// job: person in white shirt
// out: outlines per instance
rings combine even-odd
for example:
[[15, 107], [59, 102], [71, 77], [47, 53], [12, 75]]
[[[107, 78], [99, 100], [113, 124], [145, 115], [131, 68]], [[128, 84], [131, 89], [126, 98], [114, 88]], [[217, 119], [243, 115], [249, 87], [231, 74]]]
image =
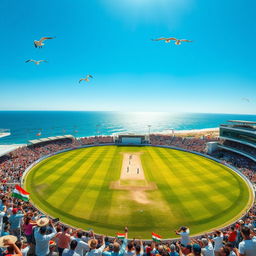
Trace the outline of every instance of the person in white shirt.
[[73, 237], [70, 239], [78, 241], [77, 242], [77, 247], [76, 245], [75, 251], [78, 255], [82, 256], [86, 253], [84, 252], [88, 252], [90, 249], [88, 244], [82, 240], [83, 234], [83, 232], [79, 231], [76, 235], [76, 237]]
[[[50, 251], [49, 248], [49, 242], [55, 235], [57, 233], [52, 223], [52, 220], [50, 220], [49, 223], [50, 224], [51, 232], [50, 234], [46, 234], [47, 228], [46, 226], [42, 226], [39, 228], [35, 228], [34, 235], [36, 243], [35, 251], [37, 256], [44, 256], [48, 255]], [[44, 218], [42, 219], [47, 219], [45, 218]]]
[[200, 241], [202, 241], [202, 255], [205, 256], [214, 256], [214, 251], [212, 243], [206, 238], [204, 238]]
[[0, 212], [0, 237], [2, 235], [3, 225], [3, 218], [6, 214], [6, 207], [3, 208], [4, 210]]
[[181, 244], [185, 246], [188, 246], [186, 245], [190, 244], [190, 240], [189, 236], [190, 232], [189, 228], [182, 226], [179, 230], [175, 231], [176, 234], [181, 236]]
[[241, 228], [241, 232], [243, 239], [243, 241], [239, 243], [239, 256], [256, 256], [256, 238], [255, 236], [251, 238], [250, 234], [251, 232], [249, 228], [244, 226], [244, 227]]
[[215, 237], [212, 239], [214, 243], [214, 252], [216, 256], [219, 256], [220, 255], [220, 251], [223, 245], [223, 234], [222, 232], [217, 230], [215, 233]]

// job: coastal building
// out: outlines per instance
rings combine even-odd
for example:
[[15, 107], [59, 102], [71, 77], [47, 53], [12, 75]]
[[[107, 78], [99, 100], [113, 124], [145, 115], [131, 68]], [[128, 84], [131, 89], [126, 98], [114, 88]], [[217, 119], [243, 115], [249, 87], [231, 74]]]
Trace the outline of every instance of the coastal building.
[[220, 125], [220, 138], [222, 141], [222, 143], [218, 144], [218, 148], [229, 151], [231, 151], [240, 155], [242, 155], [256, 162], [256, 122], [237, 120], [230, 120], [229, 119], [228, 124], [224, 124]]

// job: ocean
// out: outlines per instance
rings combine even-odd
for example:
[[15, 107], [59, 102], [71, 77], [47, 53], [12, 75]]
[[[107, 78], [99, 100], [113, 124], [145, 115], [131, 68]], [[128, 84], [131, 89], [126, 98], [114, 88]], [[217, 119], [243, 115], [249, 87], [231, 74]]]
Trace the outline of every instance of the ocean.
[[38, 138], [36, 135], [41, 132], [41, 138], [60, 135], [71, 134], [77, 137], [100, 135], [110, 135], [118, 133], [148, 133], [150, 128], [151, 133], [157, 132], [166, 133], [171, 132], [172, 129], [177, 130], [189, 130], [213, 128], [219, 127], [220, 124], [225, 123], [229, 120], [239, 120], [256, 121], [256, 115], [215, 114], [195, 113], [177, 113], [155, 112], [105, 112], [83, 111], [0, 111], [0, 129], [10, 129], [11, 135], [0, 139], [0, 144], [21, 144], [25, 143], [29, 140]]

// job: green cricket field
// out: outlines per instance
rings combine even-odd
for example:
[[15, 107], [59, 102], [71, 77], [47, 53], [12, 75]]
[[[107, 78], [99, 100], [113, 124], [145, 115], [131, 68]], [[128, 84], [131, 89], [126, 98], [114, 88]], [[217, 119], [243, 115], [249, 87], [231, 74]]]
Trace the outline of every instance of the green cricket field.
[[98, 146], [73, 150], [55, 155], [43, 160], [31, 169], [26, 176], [24, 186], [27, 191], [31, 193], [31, 202], [44, 212], [54, 217], [59, 217], [62, 222], [85, 230], [92, 228], [96, 233], [115, 236], [116, 232], [122, 232], [125, 226], [129, 226], [129, 238], [140, 237], [146, 239], [151, 238], [151, 232], [155, 232], [165, 238], [175, 238], [174, 230], [182, 226], [188, 226], [193, 234], [203, 233], [229, 224], [241, 217], [252, 204], [253, 194], [246, 181], [229, 168], [212, 160], [192, 153], [166, 148], [146, 146]]

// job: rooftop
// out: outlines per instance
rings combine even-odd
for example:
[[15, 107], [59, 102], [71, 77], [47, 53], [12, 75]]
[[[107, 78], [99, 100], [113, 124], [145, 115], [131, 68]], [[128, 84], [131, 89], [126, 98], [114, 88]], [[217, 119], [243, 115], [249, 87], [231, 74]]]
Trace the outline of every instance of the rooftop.
[[248, 124], [252, 125], [256, 125], [256, 122], [252, 121], [238, 120], [228, 120], [228, 122], [239, 124], [247, 124], [248, 126]]

